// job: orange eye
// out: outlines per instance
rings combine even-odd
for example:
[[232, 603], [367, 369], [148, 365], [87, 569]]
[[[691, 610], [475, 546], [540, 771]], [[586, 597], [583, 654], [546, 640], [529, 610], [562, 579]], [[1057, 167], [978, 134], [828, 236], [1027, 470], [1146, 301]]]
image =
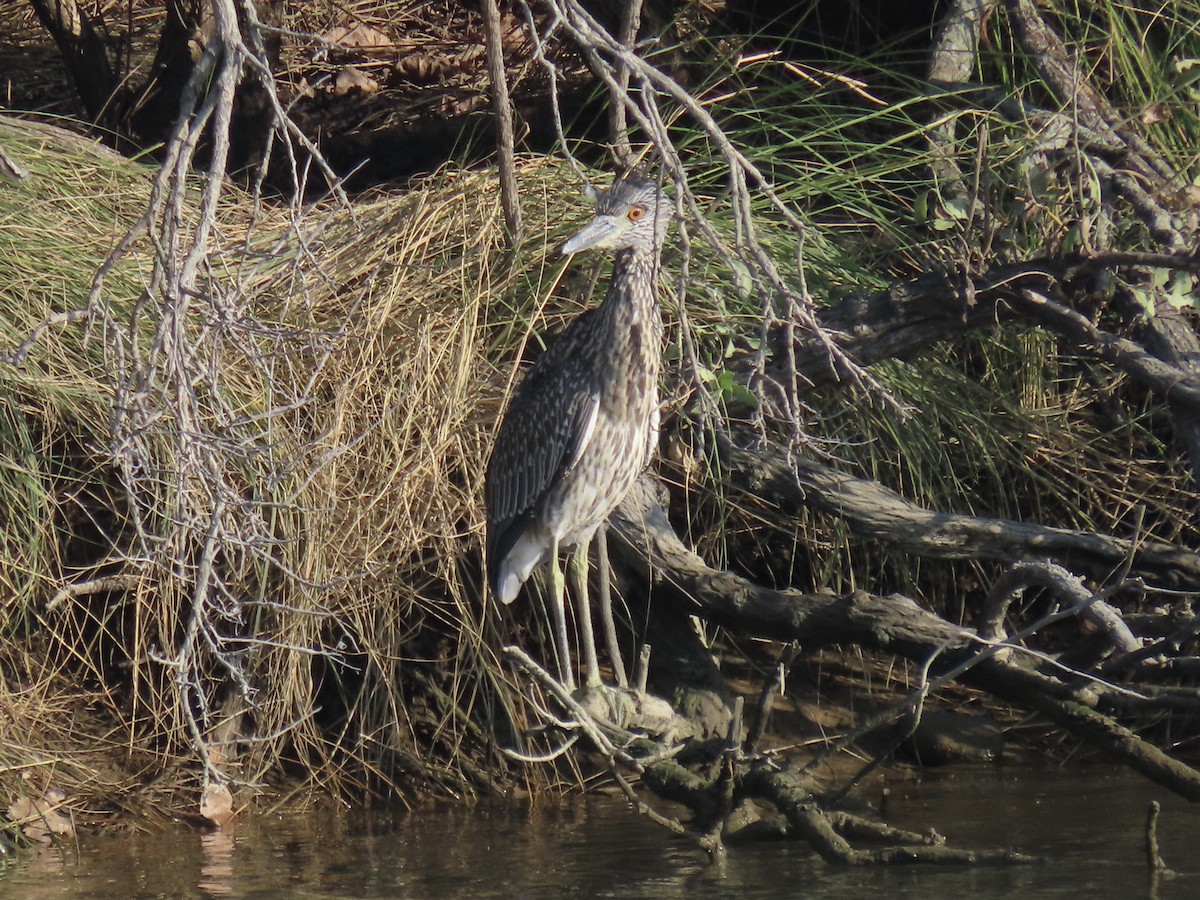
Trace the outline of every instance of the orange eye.
[[627, 218], [632, 222], [636, 222], [642, 219], [646, 212], [645, 208], [636, 206], [630, 208], [627, 214]]

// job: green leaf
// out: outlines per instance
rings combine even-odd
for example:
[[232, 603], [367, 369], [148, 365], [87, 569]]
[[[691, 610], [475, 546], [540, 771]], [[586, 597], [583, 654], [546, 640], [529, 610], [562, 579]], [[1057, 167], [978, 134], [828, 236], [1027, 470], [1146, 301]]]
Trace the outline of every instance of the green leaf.
[[1153, 318], [1155, 311], [1154, 294], [1152, 291], [1131, 287], [1130, 294], [1134, 301], [1141, 307], [1147, 318]]
[[733, 373], [728, 370], [723, 370], [716, 376], [716, 383], [721, 392], [723, 401], [727, 404], [739, 404], [757, 408], [757, 399], [747, 387], [735, 379]]
[[916, 226], [924, 225], [928, 220], [930, 192], [927, 190], [918, 194], [914, 202], [913, 209], [913, 221]]
[[1061, 247], [1061, 252], [1069, 254], [1077, 250], [1081, 244], [1081, 229], [1078, 223], [1070, 226], [1064, 234]]
[[1188, 87], [1200, 82], [1200, 59], [1192, 58], [1177, 59], [1174, 64], [1177, 74], [1175, 82], [1178, 87]]
[[1040, 200], [1045, 200], [1049, 192], [1049, 174], [1045, 168], [1034, 164], [1030, 169], [1028, 176], [1028, 180], [1030, 191], [1035, 199]]
[[967, 217], [967, 209], [965, 204], [960, 198], [954, 198], [944, 203], [943, 205], [946, 212], [952, 218], [959, 220], [965, 220]]
[[732, 262], [732, 269], [734, 282], [738, 291], [743, 295], [749, 295], [753, 290], [753, 281], [749, 269], [741, 260], [735, 259]]
[[1200, 307], [1200, 296], [1197, 295], [1195, 278], [1187, 272], [1181, 271], [1174, 271], [1166, 291], [1166, 298], [1173, 307], [1180, 309], [1188, 307]]

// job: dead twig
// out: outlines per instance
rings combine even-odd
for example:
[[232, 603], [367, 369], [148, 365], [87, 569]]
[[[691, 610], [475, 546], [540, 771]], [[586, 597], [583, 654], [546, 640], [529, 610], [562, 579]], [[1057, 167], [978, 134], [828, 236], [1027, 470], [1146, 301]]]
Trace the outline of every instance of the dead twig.
[[500, 13], [497, 0], [482, 0], [484, 18], [487, 65], [492, 94], [492, 104], [496, 122], [497, 148], [501, 204], [511, 247], [518, 245], [522, 232], [518, 187], [516, 179], [513, 116], [505, 71]]

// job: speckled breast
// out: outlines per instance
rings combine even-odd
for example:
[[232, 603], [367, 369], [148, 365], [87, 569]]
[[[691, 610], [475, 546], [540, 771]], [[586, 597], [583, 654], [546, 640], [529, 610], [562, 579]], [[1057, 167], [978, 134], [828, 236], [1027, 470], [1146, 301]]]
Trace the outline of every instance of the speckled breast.
[[608, 297], [598, 312], [595, 340], [583, 352], [595, 352], [594, 379], [599, 395], [599, 407], [592, 435], [569, 474], [563, 477], [548, 499], [546, 524], [562, 546], [571, 546], [587, 540], [622, 500], [648, 462], [657, 439], [658, 421], [657, 395], [663, 325], [654, 296], [654, 259], [626, 252], [619, 255]]
[[571, 546], [590, 539], [596, 529], [618, 505], [647, 464], [657, 435], [657, 392], [651, 389], [639, 405], [636, 425], [631, 425], [627, 414], [615, 417], [602, 405], [598, 414], [593, 438], [575, 466], [572, 474], [549, 500], [550, 527], [562, 546]]

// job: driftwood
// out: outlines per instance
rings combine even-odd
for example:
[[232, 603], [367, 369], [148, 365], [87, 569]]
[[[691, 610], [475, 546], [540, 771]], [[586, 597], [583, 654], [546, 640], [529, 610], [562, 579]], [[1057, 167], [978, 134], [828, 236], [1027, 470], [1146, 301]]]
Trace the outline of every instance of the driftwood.
[[950, 514], [922, 509], [876, 482], [848, 475], [815, 460], [793, 454], [790, 464], [785, 452], [747, 449], [722, 440], [722, 461], [729, 471], [731, 484], [747, 498], [764, 501], [786, 515], [809, 505], [846, 519], [858, 535], [881, 540], [916, 555], [941, 559], [986, 559], [1009, 563], [1030, 558], [1055, 558], [1067, 568], [1104, 580], [1130, 560], [1131, 573], [1161, 587], [1185, 590], [1200, 585], [1200, 554], [1159, 542], [1137, 542], [1093, 533], [1006, 520]]
[[[937, 671], [958, 668], [961, 681], [998, 698], [1036, 712], [1151, 779], [1192, 800], [1200, 801], [1200, 772], [1163, 752], [1119, 721], [1119, 715], [1152, 705], [1155, 700], [1076, 672], [1041, 672], [984, 650], [997, 645], [920, 607], [913, 599], [899, 595], [879, 596], [860, 591], [845, 595], [807, 594], [794, 590], [777, 590], [757, 585], [733, 573], [712, 569], [684, 545], [670, 524], [651, 477], [644, 477], [609, 521], [616, 540], [609, 541], [619, 565], [633, 571], [635, 578], [650, 586], [651, 602], [670, 604], [742, 634], [798, 642], [808, 649], [837, 644], [850, 644], [892, 653]], [[1123, 633], [1117, 646], [1127, 646]]]

